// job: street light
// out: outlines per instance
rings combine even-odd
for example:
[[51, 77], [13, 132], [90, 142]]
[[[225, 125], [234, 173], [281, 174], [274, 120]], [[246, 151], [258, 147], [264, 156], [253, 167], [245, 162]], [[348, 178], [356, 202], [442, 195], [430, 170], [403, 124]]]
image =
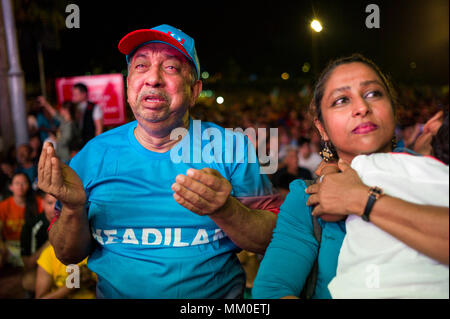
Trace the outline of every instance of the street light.
[[316, 37], [318, 37], [320, 32], [324, 29], [323, 28], [319, 20], [315, 19], [311, 22], [310, 26], [313, 31], [311, 35], [312, 39], [312, 70], [314, 77], [317, 77], [318, 73], [318, 62], [319, 58], [318, 45]]
[[311, 25], [310, 25], [312, 29], [316, 32], [321, 32], [323, 28], [321, 24], [318, 20], [314, 19], [311, 23]]

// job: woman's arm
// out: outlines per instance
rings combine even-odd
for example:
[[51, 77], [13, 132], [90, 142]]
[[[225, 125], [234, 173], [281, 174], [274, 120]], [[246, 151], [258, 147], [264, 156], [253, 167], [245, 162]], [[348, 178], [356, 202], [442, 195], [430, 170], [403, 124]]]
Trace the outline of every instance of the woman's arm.
[[305, 204], [307, 195], [304, 192], [304, 183], [298, 180], [291, 183], [289, 193], [279, 212], [272, 239], [267, 249], [258, 271], [254, 284], [252, 294], [254, 298], [261, 299], [268, 299], [299, 296], [302, 290], [307, 277], [310, 272], [318, 252], [318, 243], [314, 237], [312, 221], [310, 210]]
[[[418, 251], [444, 264], [449, 265], [449, 209], [445, 207], [415, 204], [387, 195], [383, 195], [375, 202], [370, 217], [372, 223]], [[325, 213], [330, 214], [354, 214], [362, 217], [368, 198], [369, 187], [363, 184], [356, 172], [347, 164], [339, 161], [339, 167], [343, 173], [326, 175], [321, 183], [310, 186], [306, 191], [311, 195], [307, 202], [309, 206], [316, 205], [313, 211], [314, 215], [319, 216]]]
[[40, 96], [37, 99], [40, 105], [46, 109], [50, 114], [52, 118], [56, 116], [58, 114], [54, 107], [44, 98], [46, 97]]
[[51, 275], [46, 272], [40, 265], [37, 269], [36, 282], [36, 286], [35, 293], [36, 299], [59, 299], [67, 297], [71, 293], [71, 289], [70, 289], [65, 286], [63, 286], [51, 292], [53, 281]]

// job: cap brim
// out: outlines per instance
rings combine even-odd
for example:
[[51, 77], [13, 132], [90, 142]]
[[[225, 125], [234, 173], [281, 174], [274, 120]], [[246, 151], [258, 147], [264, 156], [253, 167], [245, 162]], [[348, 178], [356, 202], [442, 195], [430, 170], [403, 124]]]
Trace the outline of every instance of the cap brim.
[[175, 39], [169, 35], [160, 31], [148, 29], [141, 29], [129, 33], [122, 38], [119, 43], [118, 48], [121, 53], [128, 55], [141, 45], [147, 42], [155, 41], [167, 43], [181, 51], [182, 53], [192, 61], [189, 55], [181, 44]]

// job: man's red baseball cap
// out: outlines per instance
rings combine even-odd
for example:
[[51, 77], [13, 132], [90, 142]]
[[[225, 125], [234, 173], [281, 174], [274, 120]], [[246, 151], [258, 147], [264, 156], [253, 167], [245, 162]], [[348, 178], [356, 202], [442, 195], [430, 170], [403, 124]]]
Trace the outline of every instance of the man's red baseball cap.
[[164, 43], [173, 47], [181, 52], [195, 67], [198, 80], [200, 77], [200, 65], [195, 46], [194, 39], [189, 36], [180, 30], [165, 24], [149, 29], [142, 29], [133, 31], [124, 36], [120, 41], [118, 47], [120, 52], [126, 55], [127, 63], [129, 63], [129, 59], [136, 51], [140, 47], [145, 44], [157, 42]]

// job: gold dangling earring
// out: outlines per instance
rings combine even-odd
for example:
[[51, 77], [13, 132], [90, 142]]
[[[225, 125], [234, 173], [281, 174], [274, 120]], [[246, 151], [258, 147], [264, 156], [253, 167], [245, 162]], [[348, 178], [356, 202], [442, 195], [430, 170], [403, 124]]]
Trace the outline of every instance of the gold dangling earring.
[[395, 135], [394, 135], [391, 141], [392, 147], [392, 151], [396, 149], [397, 147], [397, 139]]
[[331, 146], [329, 141], [323, 141], [322, 144], [323, 144], [323, 148], [322, 149], [319, 153], [325, 162], [330, 162], [328, 161], [336, 160], [336, 155], [335, 157], [333, 150], [332, 152]]

